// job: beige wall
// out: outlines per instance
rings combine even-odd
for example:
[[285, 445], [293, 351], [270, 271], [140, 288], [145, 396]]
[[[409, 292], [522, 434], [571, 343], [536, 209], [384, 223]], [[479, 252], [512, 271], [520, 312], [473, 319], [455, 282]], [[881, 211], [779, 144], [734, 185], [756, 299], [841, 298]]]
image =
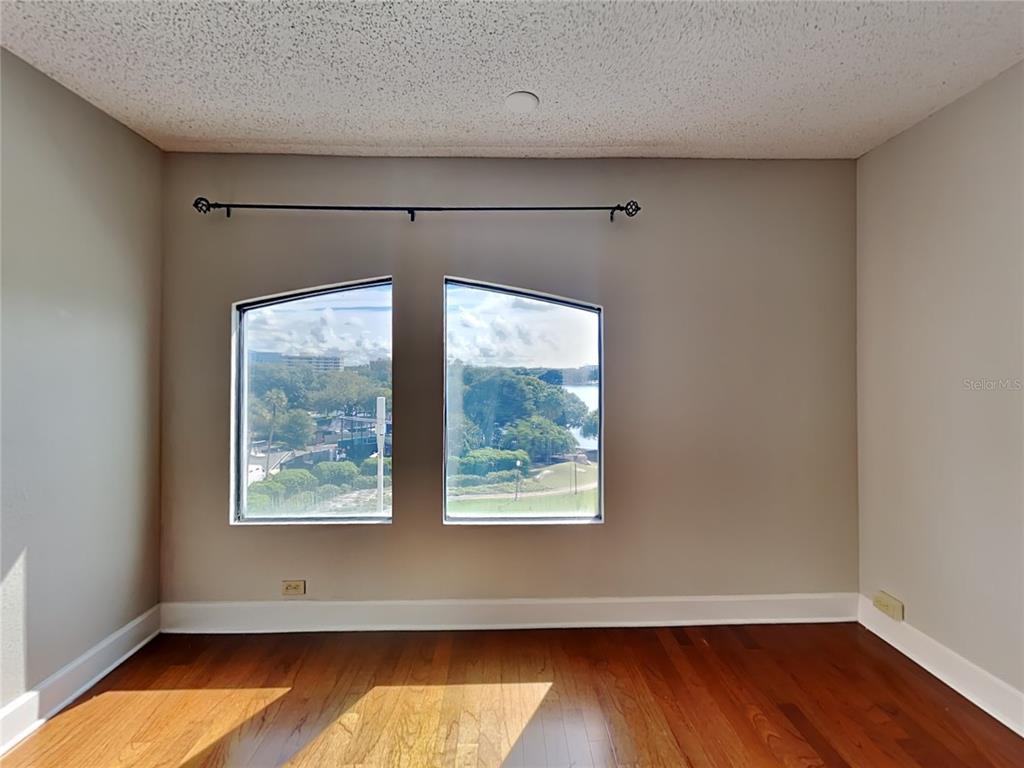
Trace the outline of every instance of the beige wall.
[[160, 253], [160, 152], [128, 130], [5, 51], [0, 62], [2, 89], [2, 295], [2, 517], [2, 646], [0, 650], [2, 701], [7, 703], [158, 602], [159, 550], [158, 488]]
[[[1013, 386], [1024, 373], [1024, 65], [1019, 65], [863, 157], [858, 164], [858, 374], [861, 591], [869, 595], [882, 588], [905, 600], [907, 622], [1018, 688], [1024, 686], [1024, 394]], [[974, 381], [1010, 379], [1010, 389], [980, 389], [970, 389]]]
[[[855, 169], [852, 161], [532, 161], [169, 155], [164, 180], [163, 599], [169, 601], [277, 599], [282, 578], [307, 578], [311, 599], [668, 595], [853, 591], [857, 584], [855, 393]], [[228, 527], [230, 303], [292, 289], [387, 274], [395, 276], [395, 520], [392, 526]], [[605, 307], [606, 374], [606, 524], [592, 527], [446, 527], [442, 525], [442, 278], [446, 273], [598, 302]], [[200, 216], [190, 206], [197, 195], [226, 200], [549, 204], [637, 199], [644, 209], [638, 218], [610, 223], [602, 213], [536, 216], [424, 214], [411, 224], [404, 215], [271, 213]]]

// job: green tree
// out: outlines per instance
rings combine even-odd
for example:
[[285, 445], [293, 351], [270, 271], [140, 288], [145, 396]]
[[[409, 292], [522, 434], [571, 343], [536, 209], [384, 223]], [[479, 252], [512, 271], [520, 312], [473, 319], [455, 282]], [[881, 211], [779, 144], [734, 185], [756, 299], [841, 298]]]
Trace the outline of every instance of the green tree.
[[352, 415], [366, 411], [366, 404], [377, 396], [382, 388], [379, 384], [358, 373], [346, 370], [323, 373], [318, 382], [319, 388], [309, 396], [311, 407], [318, 412], [329, 415], [339, 414]]
[[447, 420], [447, 449], [449, 456], [460, 456], [470, 451], [484, 446], [484, 436], [479, 427], [472, 421], [465, 418], [459, 413], [449, 413]]
[[567, 391], [561, 387], [547, 384], [537, 379], [541, 387], [535, 387], [533, 399], [537, 415], [544, 417], [560, 426], [569, 427], [577, 427], [581, 425], [586, 417], [588, 410], [586, 404], [576, 395]]
[[365, 367], [365, 374], [368, 378], [386, 386], [390, 387], [392, 372], [391, 360], [388, 358], [380, 358], [369, 362]]
[[249, 362], [249, 384], [250, 392], [258, 397], [262, 397], [272, 390], [277, 389], [285, 394], [289, 402], [295, 407], [307, 407], [309, 393], [316, 388], [317, 373], [310, 366], [290, 366], [284, 363]]
[[[528, 369], [478, 368], [470, 366], [453, 365], [450, 371], [449, 390], [461, 386], [462, 411], [468, 422], [476, 426], [483, 445], [495, 445], [504, 429], [515, 422], [535, 416], [539, 416], [561, 427], [580, 427], [587, 416], [588, 408], [579, 397], [552, 382], [563, 378], [559, 370], [541, 371], [542, 379]], [[449, 454], [459, 455], [461, 451], [472, 450], [477, 445], [460, 445], [460, 440], [467, 436], [474, 441], [478, 438], [458, 421], [449, 417]]]
[[540, 463], [549, 463], [553, 455], [570, 452], [578, 445], [575, 437], [568, 430], [541, 416], [533, 416], [518, 421], [502, 434], [501, 447], [508, 449], [522, 449], [528, 453], [532, 461]]
[[271, 454], [275, 431], [280, 416], [289, 403], [287, 397], [281, 389], [271, 389], [263, 395], [264, 410], [267, 415], [268, 423], [268, 437], [266, 455], [265, 474], [269, 476], [271, 458]]
[[312, 442], [315, 430], [315, 423], [312, 417], [307, 411], [300, 409], [291, 409], [285, 414], [278, 427], [278, 431], [281, 439], [288, 447], [296, 450], [304, 448]]
[[588, 413], [582, 424], [581, 433], [583, 437], [593, 438], [598, 436], [600, 428], [599, 411], [595, 410]]
[[357, 399], [356, 390], [356, 380], [358, 376], [347, 371], [333, 371], [322, 377], [318, 383], [322, 386], [309, 396], [311, 408], [316, 412], [327, 415], [332, 415], [341, 413], [350, 414]]
[[563, 390], [562, 392], [564, 404], [562, 420], [561, 425], [569, 427], [581, 427], [588, 415], [589, 409], [582, 399], [573, 393]]
[[263, 400], [257, 397], [250, 397], [248, 400], [248, 424], [250, 435], [250, 441], [256, 439], [260, 436], [266, 434], [271, 421], [271, 415], [267, 405]]
[[518, 420], [530, 417], [535, 411], [534, 395], [538, 388], [532, 382], [543, 386], [543, 382], [532, 377], [519, 375], [507, 369], [487, 369], [478, 373], [471, 368], [465, 368], [464, 379], [468, 381], [462, 399], [464, 412], [467, 418], [476, 424], [484, 438], [485, 444], [492, 445], [501, 428]]
[[538, 378], [548, 384], [559, 386], [564, 383], [564, 376], [562, 371], [557, 369], [549, 369], [540, 374]]

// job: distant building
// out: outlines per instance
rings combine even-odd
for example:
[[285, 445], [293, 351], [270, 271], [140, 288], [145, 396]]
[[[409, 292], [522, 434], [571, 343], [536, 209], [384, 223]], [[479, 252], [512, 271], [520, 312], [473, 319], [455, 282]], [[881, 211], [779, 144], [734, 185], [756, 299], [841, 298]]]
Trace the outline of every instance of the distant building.
[[282, 355], [281, 358], [288, 367], [308, 367], [320, 372], [342, 370], [343, 366], [341, 357], [335, 356], [299, 355]]
[[280, 352], [257, 351], [249, 351], [249, 360], [253, 363], [278, 363], [282, 362], [282, 356]]
[[307, 367], [319, 372], [343, 370], [342, 359], [337, 356], [305, 355], [289, 355], [278, 352], [260, 351], [250, 351], [249, 356], [250, 363], [284, 364], [289, 367]]

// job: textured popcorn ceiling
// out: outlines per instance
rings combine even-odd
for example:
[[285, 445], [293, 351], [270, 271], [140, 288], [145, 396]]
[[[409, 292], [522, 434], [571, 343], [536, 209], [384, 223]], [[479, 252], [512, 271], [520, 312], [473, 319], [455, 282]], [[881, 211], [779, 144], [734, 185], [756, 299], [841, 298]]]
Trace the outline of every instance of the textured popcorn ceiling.
[[[0, 39], [4, 46], [166, 150], [381, 155], [795, 157], [856, 157], [1024, 58], [1024, 3], [861, 3], [429, 2], [347, 3], [2, 2]], [[504, 110], [504, 95], [519, 88], [537, 92], [542, 102], [537, 112], [521, 116]]]

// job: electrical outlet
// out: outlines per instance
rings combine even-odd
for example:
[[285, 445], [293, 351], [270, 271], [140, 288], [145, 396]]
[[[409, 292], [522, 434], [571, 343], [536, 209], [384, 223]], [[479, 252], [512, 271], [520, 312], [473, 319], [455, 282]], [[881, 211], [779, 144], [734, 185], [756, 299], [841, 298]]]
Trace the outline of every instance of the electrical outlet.
[[873, 604], [876, 608], [896, 621], [903, 621], [905, 612], [903, 602], [891, 595], [883, 591], [879, 591], [873, 598]]
[[306, 592], [306, 584], [305, 580], [284, 580], [282, 583], [282, 595], [289, 596], [304, 595]]

